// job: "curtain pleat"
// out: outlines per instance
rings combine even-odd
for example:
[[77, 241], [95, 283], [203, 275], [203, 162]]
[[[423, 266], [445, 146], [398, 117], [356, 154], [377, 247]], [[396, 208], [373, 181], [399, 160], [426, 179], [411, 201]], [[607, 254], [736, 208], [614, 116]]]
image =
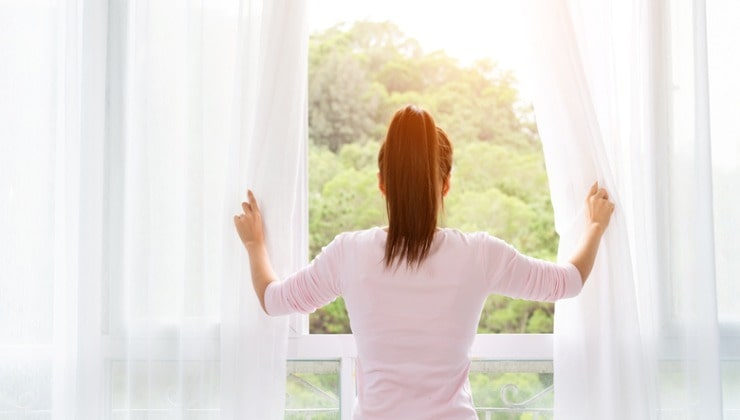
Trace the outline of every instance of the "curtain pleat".
[[[307, 31], [304, 2], [244, 2], [240, 3], [239, 38], [236, 57], [242, 63], [262, 63], [237, 76], [236, 94], [240, 96], [235, 112], [227, 201], [238, 203], [245, 200], [247, 186], [254, 191], [263, 212], [269, 253], [278, 276], [282, 279], [307, 261], [307, 233], [305, 215], [307, 211], [306, 183], [307, 99]], [[244, 250], [231, 248], [224, 256], [227, 261], [223, 266], [227, 274], [222, 277], [222, 386], [231, 389], [224, 402], [225, 418], [281, 418], [284, 404], [285, 359], [287, 350], [287, 318], [268, 318], [262, 311], [251, 289], [251, 283], [233, 280], [249, 275]], [[261, 394], [274, 396], [259, 401], [245, 400], [240, 396]], [[239, 276], [227, 273], [245, 273]], [[233, 210], [225, 216], [233, 216]]]

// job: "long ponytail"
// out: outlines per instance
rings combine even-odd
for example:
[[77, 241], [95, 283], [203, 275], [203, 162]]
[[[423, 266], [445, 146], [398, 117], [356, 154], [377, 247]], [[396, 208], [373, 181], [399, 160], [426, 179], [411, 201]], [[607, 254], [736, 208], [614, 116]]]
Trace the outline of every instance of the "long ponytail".
[[386, 267], [390, 267], [399, 262], [405, 260], [408, 266], [419, 266], [428, 255], [436, 228], [442, 193], [442, 177], [440, 173], [440, 148], [438, 144], [438, 130], [433, 119], [429, 113], [419, 108], [409, 105], [396, 112], [390, 124], [385, 141], [382, 146], [379, 155], [379, 165], [381, 180], [384, 185], [389, 226], [384, 259]]

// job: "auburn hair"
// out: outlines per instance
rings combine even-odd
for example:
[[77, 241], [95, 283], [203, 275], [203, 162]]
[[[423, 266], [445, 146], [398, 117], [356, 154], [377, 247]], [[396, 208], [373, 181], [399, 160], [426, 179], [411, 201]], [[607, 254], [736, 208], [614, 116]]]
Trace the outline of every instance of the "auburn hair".
[[452, 147], [445, 132], [437, 126], [428, 112], [413, 105], [409, 105], [397, 111], [390, 123], [386, 137], [379, 151], [378, 162], [381, 181], [384, 187], [389, 225], [384, 260], [386, 268], [405, 260], [408, 266], [419, 266], [429, 254], [438, 219], [439, 210], [442, 205], [443, 186], [451, 171], [452, 163]]

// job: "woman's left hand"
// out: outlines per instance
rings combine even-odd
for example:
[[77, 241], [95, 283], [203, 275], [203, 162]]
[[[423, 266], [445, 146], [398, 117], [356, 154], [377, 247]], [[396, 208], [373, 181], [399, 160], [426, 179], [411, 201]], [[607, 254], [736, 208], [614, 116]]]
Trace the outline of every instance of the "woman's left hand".
[[252, 191], [248, 189], [247, 193], [248, 197], [248, 202], [242, 202], [243, 213], [239, 215], [234, 215], [234, 222], [236, 229], [243, 244], [247, 248], [264, 244], [264, 239], [263, 224], [260, 209]]

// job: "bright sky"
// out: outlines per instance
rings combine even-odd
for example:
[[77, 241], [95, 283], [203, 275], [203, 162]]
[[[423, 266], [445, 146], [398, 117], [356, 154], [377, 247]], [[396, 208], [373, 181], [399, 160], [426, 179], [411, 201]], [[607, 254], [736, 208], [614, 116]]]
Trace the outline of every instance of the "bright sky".
[[328, 28], [340, 22], [351, 22], [359, 20], [385, 21], [389, 20], [397, 24], [405, 34], [418, 40], [426, 52], [442, 49], [465, 64], [480, 58], [490, 58], [500, 63], [503, 68], [514, 70], [521, 82], [520, 89], [526, 92], [526, 43], [520, 22], [521, 10], [520, 2], [511, 0], [456, 0], [452, 2], [443, 2], [427, 0], [309, 0], [310, 32]]

